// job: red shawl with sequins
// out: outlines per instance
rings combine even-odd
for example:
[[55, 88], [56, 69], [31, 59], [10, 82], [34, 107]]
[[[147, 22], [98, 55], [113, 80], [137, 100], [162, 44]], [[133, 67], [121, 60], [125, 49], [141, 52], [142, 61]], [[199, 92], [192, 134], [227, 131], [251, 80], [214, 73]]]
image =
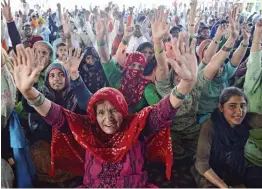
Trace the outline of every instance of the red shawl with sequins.
[[[67, 133], [63, 133], [53, 128], [52, 150], [51, 154], [52, 168], [52, 174], [55, 174], [54, 170], [57, 168], [68, 170], [77, 175], [84, 175], [85, 150], [89, 151], [93, 156], [101, 160], [109, 162], [119, 162], [137, 140], [141, 132], [146, 125], [147, 119], [150, 114], [152, 107], [145, 108], [138, 113], [132, 115], [128, 115], [128, 106], [123, 95], [118, 90], [111, 88], [102, 88], [90, 98], [87, 109], [88, 116], [77, 115], [65, 109], [63, 111], [71, 131], [73, 135]], [[172, 159], [173, 161], [170, 133], [170, 129], [166, 128], [156, 134], [147, 141], [145, 157], [150, 161], [161, 161], [166, 164], [166, 175], [168, 179], [170, 179], [171, 173]], [[113, 136], [103, 133], [96, 120], [96, 114], [94, 108], [96, 103], [107, 99], [123, 116], [123, 120], [122, 127]]]

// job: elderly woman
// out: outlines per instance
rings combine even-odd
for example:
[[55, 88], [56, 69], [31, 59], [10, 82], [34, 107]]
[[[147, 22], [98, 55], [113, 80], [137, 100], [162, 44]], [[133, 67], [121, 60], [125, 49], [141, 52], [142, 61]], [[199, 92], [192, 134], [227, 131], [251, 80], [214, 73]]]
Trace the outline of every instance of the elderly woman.
[[[44, 67], [39, 63], [32, 73], [29, 66], [34, 65], [31, 50], [25, 49], [19, 45], [17, 48], [17, 56], [12, 52], [15, 64], [14, 71], [15, 79], [17, 87], [28, 101], [43, 118], [51, 125], [57, 133], [52, 142], [52, 164], [53, 168], [61, 168], [69, 170], [80, 175], [84, 174], [84, 187], [143, 187], [148, 186], [147, 173], [144, 168], [144, 156], [151, 160], [160, 159], [165, 162], [167, 168], [166, 172], [168, 179], [170, 176], [170, 170], [172, 163], [172, 150], [169, 134], [169, 129], [170, 121], [174, 118], [178, 108], [183, 100], [190, 91], [194, 85], [196, 80], [197, 66], [195, 55], [195, 47], [196, 39], [189, 48], [189, 43], [181, 42], [187, 44], [181, 51], [186, 53], [180, 56], [184, 57], [180, 63], [183, 68], [181, 73], [187, 72], [187, 75], [180, 75], [181, 81], [179, 85], [173, 89], [172, 94], [168, 96], [155, 105], [146, 108], [135, 114], [128, 114], [128, 105], [123, 96], [118, 90], [111, 88], [104, 88], [100, 90], [91, 97], [87, 107], [88, 116], [77, 115], [70, 111], [63, 108], [47, 99], [33, 87], [34, 81]], [[101, 40], [104, 36], [105, 29], [102, 21], [98, 21], [97, 26], [97, 35]], [[70, 65], [78, 65], [81, 60], [79, 52], [76, 52], [73, 57], [70, 56], [69, 61]], [[70, 70], [70, 75], [74, 74], [75, 79], [80, 76], [76, 68], [74, 71]], [[160, 22], [165, 25], [164, 19], [155, 17], [157, 22]], [[155, 39], [161, 41], [160, 35], [156, 32]], [[107, 50], [100, 47], [100, 51]], [[163, 32], [167, 33], [168, 29]]]
[[220, 95], [218, 108], [212, 113], [211, 118], [204, 123], [201, 129], [198, 142], [196, 162], [192, 169], [193, 174], [198, 187], [213, 187], [227, 188], [230, 186], [238, 186], [242, 184], [249, 188], [262, 187], [262, 167], [254, 166], [248, 166], [244, 154], [244, 148], [249, 136], [249, 129], [252, 128], [258, 127], [262, 128], [260, 124], [255, 124], [253, 120], [262, 120], [262, 115], [257, 114], [247, 115], [247, 99], [243, 92], [239, 89], [234, 87], [231, 87], [224, 90]]

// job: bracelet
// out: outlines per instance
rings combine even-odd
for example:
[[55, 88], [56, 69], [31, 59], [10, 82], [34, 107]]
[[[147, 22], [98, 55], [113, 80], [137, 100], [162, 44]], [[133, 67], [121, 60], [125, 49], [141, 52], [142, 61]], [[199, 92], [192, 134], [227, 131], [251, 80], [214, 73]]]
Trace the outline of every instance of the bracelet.
[[215, 39], [211, 40], [217, 45], [219, 44], [219, 42], [214, 40]]
[[196, 25], [194, 24], [190, 24], [191, 25], [188, 25], [192, 27]]
[[106, 42], [105, 44], [105, 41], [97, 41], [97, 45], [101, 47], [104, 46], [105, 46]]
[[155, 55], [156, 55], [160, 54], [164, 52], [164, 49], [162, 49], [158, 51], [155, 51]]
[[128, 41], [124, 39], [121, 40], [124, 45], [128, 45]]
[[40, 94], [40, 98], [38, 99], [36, 103], [32, 104], [27, 101], [28, 105], [35, 108], [35, 107], [39, 107], [40, 106], [44, 103], [45, 99], [45, 96], [43, 94], [39, 93]]
[[234, 48], [231, 48], [233, 47], [229, 48], [225, 46], [223, 46], [222, 49], [224, 51], [229, 52]]
[[245, 45], [242, 41], [241, 43], [241, 47], [242, 45], [245, 49], [246, 48], [250, 45], [249, 44]]
[[171, 93], [172, 95], [181, 100], [185, 100], [189, 98], [189, 95], [184, 95], [181, 93], [177, 91], [177, 86], [176, 86], [172, 89]]
[[32, 101], [38, 99], [39, 98], [41, 93], [39, 93], [37, 97], [33, 98], [28, 98], [26, 99]]

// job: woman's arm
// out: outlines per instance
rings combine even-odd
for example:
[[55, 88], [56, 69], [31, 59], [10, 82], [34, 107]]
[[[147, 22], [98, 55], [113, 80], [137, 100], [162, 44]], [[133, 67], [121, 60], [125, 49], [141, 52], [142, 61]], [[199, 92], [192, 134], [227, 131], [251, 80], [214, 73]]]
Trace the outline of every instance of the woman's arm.
[[192, 0], [190, 4], [190, 15], [188, 27], [188, 32], [190, 35], [191, 36], [195, 34], [195, 24], [196, 12], [197, 4], [197, 0]]
[[234, 53], [231, 59], [231, 64], [234, 66], [238, 66], [241, 62], [245, 55], [249, 44], [249, 40], [250, 36], [246, 31], [243, 31], [243, 39], [241, 43], [237, 49]]
[[168, 76], [168, 72], [169, 72], [166, 60], [166, 54], [165, 52], [163, 40], [166, 35], [168, 35], [168, 30], [169, 32], [170, 25], [165, 23], [165, 22], [167, 19], [169, 12], [165, 12], [164, 14], [164, 10], [161, 8], [159, 8], [156, 12], [154, 16], [149, 18], [150, 20], [151, 25], [152, 29], [152, 34], [154, 45], [155, 57], [157, 62], [156, 73], [156, 80], [159, 81], [166, 79]]
[[262, 33], [262, 19], [261, 19], [257, 22], [254, 34], [253, 42], [252, 43], [250, 57], [249, 55], [247, 66], [246, 78], [245, 82], [244, 87], [245, 92], [250, 93], [255, 91], [257, 87], [261, 87], [257, 81], [260, 79], [261, 75], [261, 59], [262, 53], [261, 49]]
[[220, 51], [214, 55], [206, 67], [204, 68], [203, 73], [207, 78], [211, 80], [216, 74], [220, 68], [224, 63], [226, 59], [229, 56], [230, 52], [234, 46], [234, 44], [239, 34], [239, 21], [237, 17], [237, 7], [236, 7], [231, 10], [229, 18], [230, 18], [230, 27], [229, 25], [230, 31], [230, 36]]
[[75, 76], [71, 76], [71, 88], [74, 92], [77, 98], [77, 100], [78, 106], [81, 110], [86, 111], [88, 102], [92, 95], [92, 94], [88, 89], [82, 79], [81, 76], [77, 77], [77, 76], [74, 78], [78, 78], [74, 80], [73, 81], [74, 77]]
[[207, 64], [208, 64], [217, 51], [218, 49], [221, 38], [227, 34], [227, 27], [224, 23], [223, 25], [220, 25], [217, 30], [216, 33], [215, 37], [213, 39], [209, 45], [206, 52], [205, 53], [203, 60], [204, 63]]
[[6, 20], [7, 23], [8, 33], [12, 43], [12, 45], [16, 53], [16, 45], [20, 44], [21, 42], [21, 38], [17, 28], [14, 20], [12, 16], [10, 2], [9, 0], [7, 5], [6, 2], [4, 6], [2, 6], [2, 11], [3, 15]]
[[211, 151], [213, 134], [212, 127], [212, 123], [211, 119], [208, 119], [201, 128], [200, 134], [199, 136], [197, 148], [196, 157], [195, 167], [199, 174], [203, 176], [209, 181], [215, 185], [221, 188], [228, 188], [227, 186], [222, 179], [220, 179], [210, 166], [209, 164], [210, 152]]

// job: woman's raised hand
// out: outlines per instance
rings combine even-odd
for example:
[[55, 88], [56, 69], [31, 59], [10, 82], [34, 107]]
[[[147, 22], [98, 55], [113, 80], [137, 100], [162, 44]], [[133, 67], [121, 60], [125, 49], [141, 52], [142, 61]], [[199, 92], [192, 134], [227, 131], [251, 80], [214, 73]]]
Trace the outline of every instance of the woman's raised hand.
[[8, 0], [7, 4], [6, 1], [7, 0], [4, 0], [4, 3], [1, 3], [2, 8], [1, 11], [3, 14], [3, 15], [7, 22], [9, 22], [13, 21], [12, 12], [11, 14], [10, 0]]
[[68, 37], [70, 34], [70, 22], [67, 14], [66, 11], [63, 15], [63, 28], [64, 34], [68, 39]]
[[16, 46], [17, 55], [13, 52], [15, 51], [11, 51], [11, 59], [13, 60], [14, 66], [14, 78], [16, 86], [22, 94], [28, 91], [33, 88], [33, 86], [37, 81], [39, 76], [43, 69], [44, 69], [45, 65], [44, 66], [45, 59], [38, 61], [34, 54], [34, 50], [30, 48], [25, 49], [23, 45], [21, 44], [20, 44]]
[[240, 31], [240, 24], [239, 20], [240, 20], [239, 14], [238, 12], [239, 10], [237, 5], [235, 5], [231, 10], [229, 16], [229, 21], [230, 33], [230, 37], [231, 37], [236, 40], [238, 38]]
[[155, 12], [154, 15], [149, 16], [150, 24], [151, 22], [152, 32], [153, 40], [156, 41], [162, 41], [165, 36], [167, 36], [170, 26], [170, 25], [166, 23], [169, 13], [169, 11], [164, 11], [164, 9], [163, 7], [159, 7]]
[[197, 79], [197, 61], [195, 53], [196, 41], [196, 39], [193, 39], [190, 46], [190, 38], [188, 34], [184, 34], [180, 31], [178, 40], [175, 38], [173, 38], [172, 43], [173, 51], [175, 55], [175, 59], [168, 59], [167, 62], [171, 64], [172, 67], [179, 77], [183, 80], [193, 84], [194, 85]]
[[83, 59], [84, 54], [81, 54], [81, 48], [75, 48], [77, 49], [71, 48], [69, 50], [69, 55], [68, 59], [64, 62], [64, 66], [67, 70], [69, 73], [72, 80], [78, 79], [79, 75], [78, 69], [82, 59]]
[[100, 41], [105, 40], [106, 36], [106, 28], [105, 21], [103, 19], [99, 18], [98, 19], [96, 23], [96, 37], [98, 41]]

